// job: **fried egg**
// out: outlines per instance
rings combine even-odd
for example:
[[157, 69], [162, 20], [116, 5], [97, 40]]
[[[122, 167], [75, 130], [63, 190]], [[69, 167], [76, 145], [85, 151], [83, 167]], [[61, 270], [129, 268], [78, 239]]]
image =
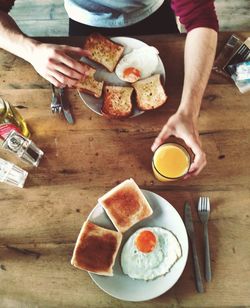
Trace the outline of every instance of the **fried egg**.
[[119, 79], [132, 83], [140, 79], [146, 78], [150, 76], [155, 72], [158, 65], [159, 60], [158, 56], [159, 52], [155, 47], [150, 46], [146, 46], [133, 50], [122, 58], [117, 65], [115, 72]]
[[166, 229], [158, 227], [150, 227], [146, 228], [142, 228], [138, 230], [133, 234], [132, 234], [123, 247], [121, 255], [121, 265], [123, 272], [133, 279], [151, 280], [163, 275], [170, 271], [171, 268], [182, 255], [182, 252], [180, 244], [174, 234]]

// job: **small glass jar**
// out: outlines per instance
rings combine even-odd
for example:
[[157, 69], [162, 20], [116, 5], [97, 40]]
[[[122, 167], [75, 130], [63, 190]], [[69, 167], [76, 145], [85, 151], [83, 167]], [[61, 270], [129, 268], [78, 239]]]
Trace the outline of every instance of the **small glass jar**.
[[8, 184], [22, 188], [23, 188], [25, 181], [28, 175], [28, 172], [20, 168], [12, 163], [0, 158], [0, 182], [6, 183]]
[[7, 150], [13, 153], [19, 157], [25, 162], [32, 165], [37, 167], [38, 166], [41, 159], [44, 154], [42, 150], [38, 148], [34, 142], [20, 134], [14, 130], [12, 130], [5, 140], [2, 145], [2, 148]]

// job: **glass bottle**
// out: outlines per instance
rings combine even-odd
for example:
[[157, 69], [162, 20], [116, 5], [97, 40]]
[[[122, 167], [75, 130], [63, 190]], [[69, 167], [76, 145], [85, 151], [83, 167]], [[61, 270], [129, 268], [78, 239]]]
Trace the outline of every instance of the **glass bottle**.
[[12, 130], [5, 140], [2, 145], [2, 148], [7, 150], [13, 153], [23, 160], [25, 162], [33, 165], [37, 167], [38, 166], [41, 159], [44, 154], [42, 150], [37, 147], [35, 143], [31, 140], [25, 137], [21, 134], [14, 130]]
[[20, 168], [12, 163], [0, 158], [0, 182], [6, 183], [12, 185], [22, 188], [23, 187], [28, 174], [28, 172]]
[[14, 130], [20, 133], [24, 136], [28, 138], [30, 137], [30, 133], [26, 123], [22, 116], [21, 115], [16, 109], [16, 108], [6, 101], [0, 98], [0, 138], [1, 136], [4, 140], [9, 134], [12, 130]]

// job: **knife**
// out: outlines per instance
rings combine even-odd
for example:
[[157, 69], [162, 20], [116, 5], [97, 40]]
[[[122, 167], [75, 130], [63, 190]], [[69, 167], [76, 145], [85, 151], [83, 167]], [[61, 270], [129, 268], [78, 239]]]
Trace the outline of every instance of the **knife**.
[[71, 113], [70, 109], [70, 105], [68, 101], [68, 100], [65, 99], [64, 93], [64, 89], [62, 88], [60, 88], [58, 92], [60, 99], [63, 112], [66, 119], [69, 124], [74, 124], [74, 120]]
[[204, 292], [203, 282], [202, 281], [197, 251], [196, 246], [195, 236], [193, 222], [192, 217], [191, 208], [188, 202], [185, 202], [184, 215], [185, 224], [190, 240], [192, 248], [193, 258], [194, 268], [196, 283], [197, 292], [202, 293]]

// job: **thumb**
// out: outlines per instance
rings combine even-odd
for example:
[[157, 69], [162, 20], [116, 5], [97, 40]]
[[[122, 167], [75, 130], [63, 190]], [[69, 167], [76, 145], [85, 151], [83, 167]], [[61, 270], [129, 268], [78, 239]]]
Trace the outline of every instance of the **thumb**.
[[151, 150], [154, 152], [159, 146], [165, 142], [165, 140], [169, 138], [171, 134], [171, 133], [166, 125], [162, 128], [162, 129], [158, 136], [156, 137], [152, 146], [151, 145]]

